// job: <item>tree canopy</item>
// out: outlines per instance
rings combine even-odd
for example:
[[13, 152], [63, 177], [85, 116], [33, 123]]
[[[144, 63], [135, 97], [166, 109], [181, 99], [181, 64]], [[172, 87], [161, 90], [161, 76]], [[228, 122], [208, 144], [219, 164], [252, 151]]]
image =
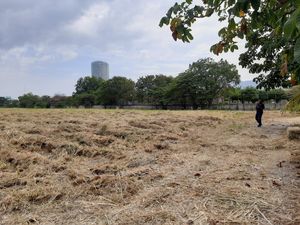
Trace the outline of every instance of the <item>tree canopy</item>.
[[186, 71], [182, 73], [176, 78], [174, 82], [175, 82], [170, 90], [173, 93], [169, 95], [174, 98], [175, 101], [180, 102], [184, 105], [192, 105], [194, 109], [198, 108], [199, 106], [203, 107], [212, 105], [213, 100], [220, 96], [223, 91], [227, 88], [237, 85], [240, 81], [240, 77], [237, 70], [235, 65], [230, 64], [226, 61], [222, 60], [217, 62], [210, 58], [205, 59], [201, 59], [196, 62], [192, 63]]
[[137, 100], [142, 103], [147, 104], [159, 105], [163, 104], [162, 100], [167, 86], [172, 82], [174, 78], [170, 76], [160, 75], [148, 75], [139, 78], [136, 83]]
[[104, 80], [100, 78], [94, 77], [84, 76], [86, 77], [83, 77], [79, 78], [75, 86], [75, 92], [72, 94], [75, 95], [86, 93], [91, 93], [96, 91], [101, 85], [104, 81]]
[[220, 41], [211, 47], [211, 51], [217, 55], [223, 52], [234, 51], [238, 48], [237, 43], [237, 39], [246, 39], [245, 52], [239, 56], [240, 63], [244, 68], [248, 68], [251, 73], [256, 73], [257, 77], [254, 80], [260, 85], [257, 87], [264, 87], [268, 89], [282, 86], [287, 87], [290, 81], [294, 85], [300, 82], [300, 0], [204, 0], [200, 1], [186, 0], [176, 4], [169, 9], [165, 16], [160, 20], [160, 26], [169, 25], [173, 36], [174, 40], [180, 39], [184, 42], [189, 42], [193, 39], [191, 25], [198, 19], [209, 17], [216, 14], [219, 20], [226, 22], [226, 26], [219, 30]]
[[104, 82], [102, 86], [98, 89], [99, 103], [103, 104], [104, 105], [116, 105], [121, 106], [126, 105], [133, 101], [135, 96], [135, 83], [131, 80], [124, 77], [117, 76]]
[[30, 108], [39, 107], [41, 104], [41, 97], [40, 97], [37, 95], [35, 95], [31, 93], [28, 93], [18, 97], [19, 102], [20, 106], [21, 107], [26, 108]]

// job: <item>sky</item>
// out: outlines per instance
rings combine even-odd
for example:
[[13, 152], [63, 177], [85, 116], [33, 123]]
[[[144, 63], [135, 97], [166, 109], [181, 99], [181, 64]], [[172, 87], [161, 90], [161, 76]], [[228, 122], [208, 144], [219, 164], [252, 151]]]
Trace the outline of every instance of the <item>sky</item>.
[[124, 76], [135, 81], [141, 76], [159, 74], [176, 76], [187, 69], [189, 64], [201, 58], [211, 57], [217, 60], [224, 58], [237, 66], [242, 80], [250, 80], [254, 77], [245, 70], [238, 66], [238, 56], [241, 51], [214, 56], [209, 50], [211, 45], [219, 41], [217, 33], [222, 26], [215, 17], [195, 22], [192, 32], [195, 38], [190, 44], [173, 41], [169, 27], [159, 28], [159, 20], [176, 1], [171, 0], [55, 0], [0, 0], [0, 96], [9, 96], [15, 98], [29, 92], [39, 95], [51, 95], [60, 94], [71, 95], [77, 80], [84, 76], [91, 76], [91, 62], [97, 60], [109, 62], [110, 76]]

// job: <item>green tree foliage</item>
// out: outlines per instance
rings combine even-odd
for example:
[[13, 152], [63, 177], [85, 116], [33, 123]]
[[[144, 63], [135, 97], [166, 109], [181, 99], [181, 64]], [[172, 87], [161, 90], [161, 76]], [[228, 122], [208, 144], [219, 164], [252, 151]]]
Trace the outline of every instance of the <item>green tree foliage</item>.
[[73, 94], [72, 104], [75, 106], [83, 106], [88, 108], [91, 107], [96, 104], [97, 94], [103, 85], [104, 84], [104, 80], [100, 78], [87, 76], [79, 78], [75, 86], [75, 91]]
[[9, 101], [10, 100], [5, 97], [0, 97], [0, 107], [6, 107], [8, 105]]
[[8, 105], [5, 107], [11, 108], [15, 108], [19, 107], [19, 101], [15, 99], [9, 99]]
[[200, 1], [186, 0], [179, 4], [177, 3], [169, 9], [165, 17], [160, 20], [160, 26], [169, 25], [174, 39], [179, 39], [185, 42], [189, 42], [193, 39], [191, 27], [194, 22], [198, 19], [217, 15], [220, 21], [226, 22], [226, 26], [221, 29], [218, 33], [221, 40], [211, 47], [211, 51], [217, 55], [223, 52], [238, 50], [236, 39], [246, 39], [245, 51], [240, 57], [240, 64], [251, 72], [257, 74], [255, 81], [259, 83], [258, 87], [264, 87], [268, 89], [281, 86], [285, 87], [288, 86], [287, 80], [290, 79], [293, 84], [297, 84], [300, 80], [300, 0], [206, 0]]
[[83, 77], [79, 78], [75, 86], [75, 91], [73, 94], [73, 95], [77, 95], [85, 93], [92, 93], [96, 91], [102, 84], [104, 81], [104, 80], [100, 78], [85, 76], [87, 77]]
[[256, 88], [250, 87], [248, 87], [246, 88], [241, 91], [241, 95], [240, 99], [243, 103], [246, 102], [250, 102], [255, 103], [259, 98], [259, 92]]
[[241, 88], [237, 88], [232, 87], [228, 88], [224, 91], [223, 95], [226, 100], [237, 101], [239, 101], [241, 98]]
[[18, 97], [20, 107], [25, 108], [30, 108], [39, 107], [41, 103], [41, 98], [37, 95], [35, 95], [31, 93], [28, 93]]
[[300, 112], [300, 85], [296, 85], [298, 86], [295, 86], [290, 90], [288, 94], [291, 99], [288, 103], [286, 107], [287, 110], [296, 112]]
[[185, 107], [187, 105], [192, 105], [194, 109], [200, 107], [210, 106], [215, 98], [219, 97], [223, 91], [232, 86], [237, 85], [240, 81], [240, 77], [236, 68], [235, 65], [230, 64], [226, 61], [222, 60], [217, 62], [210, 58], [201, 59], [194, 63], [190, 65], [189, 69], [184, 72], [177, 77], [174, 82], [175, 82], [169, 90], [169, 95], [174, 99], [172, 100], [178, 102]]
[[34, 107], [41, 108], [50, 108], [51, 104], [50, 105], [51, 97], [47, 95], [42, 96], [40, 97], [40, 101], [34, 105], [36, 106]]
[[84, 93], [80, 93], [82, 94], [75, 95], [73, 99], [74, 99], [74, 105], [79, 106], [84, 106], [86, 108], [90, 108], [96, 104], [96, 95], [94, 94]]
[[54, 96], [50, 98], [50, 107], [55, 108], [63, 108], [70, 107], [74, 105], [75, 105], [72, 100], [74, 99], [72, 97], [59, 94], [57, 94], [55, 95]]
[[164, 105], [164, 97], [166, 90], [168, 86], [173, 80], [174, 78], [169, 76], [161, 75], [147, 75], [147, 76], [139, 78], [136, 83], [136, 94], [138, 102], [145, 104], [158, 105]]
[[269, 100], [273, 100], [277, 103], [282, 100], [288, 99], [288, 97], [286, 91], [285, 91], [282, 89], [274, 89], [270, 90], [268, 93], [267, 91], [268, 99]]
[[123, 106], [133, 102], [135, 97], [135, 83], [131, 80], [124, 77], [121, 77], [117, 76], [104, 82], [98, 90], [97, 92], [98, 98], [99, 103], [100, 103], [104, 105], [114, 105]]
[[[11, 105], [8, 105], [8, 107], [15, 107], [19, 105], [20, 107], [25, 108], [51, 108], [49, 107], [56, 108], [62, 108], [69, 107], [73, 106], [71, 101], [72, 97], [70, 97], [62, 95], [56, 95], [52, 97], [48, 96], [41, 96], [35, 95], [31, 93], [28, 93], [18, 97], [19, 102], [11, 101]], [[17, 105], [15, 104], [20, 103]]]
[[277, 103], [282, 100], [284, 100], [288, 99], [288, 95], [286, 90], [281, 89], [263, 90], [265, 89], [259, 90], [258, 89], [252, 87], [248, 87], [244, 89], [238, 88], [231, 88], [227, 89], [223, 96], [228, 100], [235, 101], [239, 100], [243, 102], [255, 102], [259, 99], [263, 100], [264, 101], [273, 100]]
[[267, 91], [263, 90], [259, 90], [257, 91], [258, 93], [258, 99], [265, 101], [269, 100], [269, 96]]
[[13, 99], [9, 97], [0, 97], [0, 107], [14, 108], [19, 107], [19, 101], [15, 99]]

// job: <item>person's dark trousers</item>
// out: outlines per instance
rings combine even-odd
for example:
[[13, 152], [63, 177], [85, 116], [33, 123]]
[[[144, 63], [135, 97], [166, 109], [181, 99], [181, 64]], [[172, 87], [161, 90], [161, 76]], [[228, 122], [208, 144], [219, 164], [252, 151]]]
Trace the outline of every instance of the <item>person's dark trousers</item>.
[[262, 124], [262, 113], [256, 113], [256, 118], [255, 116], [257, 123], [258, 121], [258, 124], [259, 128]]

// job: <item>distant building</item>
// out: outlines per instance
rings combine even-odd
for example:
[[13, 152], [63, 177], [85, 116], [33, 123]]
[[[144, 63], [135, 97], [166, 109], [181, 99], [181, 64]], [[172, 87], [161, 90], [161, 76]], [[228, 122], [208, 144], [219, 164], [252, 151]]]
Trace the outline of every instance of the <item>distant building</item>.
[[105, 62], [101, 61], [96, 61], [91, 63], [91, 75], [94, 77], [101, 78], [105, 80], [108, 80], [109, 78], [109, 64]]

